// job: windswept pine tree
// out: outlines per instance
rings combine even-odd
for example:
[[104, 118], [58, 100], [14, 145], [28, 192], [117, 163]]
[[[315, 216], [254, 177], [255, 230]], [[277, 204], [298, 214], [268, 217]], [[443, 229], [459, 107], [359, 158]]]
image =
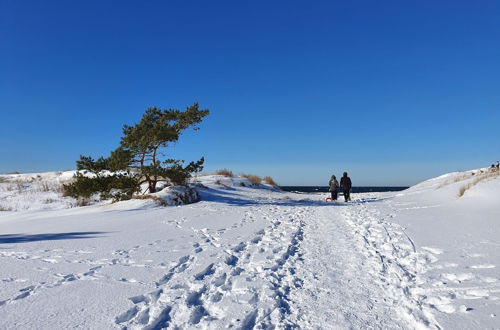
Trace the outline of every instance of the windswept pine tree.
[[111, 163], [117, 164], [116, 169], [133, 169], [142, 176], [141, 184], [147, 182], [149, 193], [156, 192], [156, 186], [159, 181], [168, 179], [175, 184], [184, 184], [193, 172], [201, 171], [204, 161], [204, 157], [195, 162], [190, 162], [187, 166], [183, 166], [184, 160], [163, 159], [163, 149], [178, 141], [183, 131], [191, 127], [198, 131], [197, 125], [201, 122], [203, 118], [209, 114], [209, 110], [199, 110], [199, 103], [195, 103], [183, 111], [172, 109], [162, 110], [156, 107], [148, 108], [139, 122], [133, 126], [124, 125], [120, 147], [112, 153]]
[[147, 183], [149, 193], [156, 193], [158, 181], [167, 181], [172, 184], [179, 185], [185, 185], [191, 174], [202, 170], [204, 162], [204, 157], [184, 165], [185, 161], [165, 157], [165, 149], [178, 141], [183, 132], [187, 129], [192, 128], [198, 130], [198, 125], [209, 113], [209, 109], [201, 110], [198, 103], [194, 103], [184, 111], [173, 109], [162, 109], [155, 107], [148, 108], [139, 122], [133, 126], [123, 125], [123, 136], [119, 147], [111, 153], [109, 158], [100, 157], [96, 160], [87, 156], [81, 156], [77, 163], [77, 172], [75, 182], [66, 186], [66, 190], [69, 195], [76, 197], [88, 197], [95, 193], [99, 193], [101, 198], [128, 199], [139, 190], [140, 185]]

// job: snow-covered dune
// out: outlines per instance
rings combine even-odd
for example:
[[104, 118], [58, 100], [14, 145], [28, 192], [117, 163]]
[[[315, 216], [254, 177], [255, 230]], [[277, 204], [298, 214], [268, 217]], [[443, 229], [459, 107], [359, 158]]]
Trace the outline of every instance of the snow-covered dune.
[[66, 171], [64, 172], [51, 172], [23, 174], [8, 174], [0, 175], [0, 211], [15, 211], [38, 210], [49, 210], [70, 208], [78, 205], [77, 201], [70, 197], [63, 197], [63, 184], [69, 183], [76, 171]]
[[[221, 328], [261, 329], [265, 328], [378, 329], [451, 329], [498, 328], [498, 312], [500, 305], [500, 223], [500, 178], [485, 169], [445, 175], [422, 183], [402, 192], [355, 194], [353, 203], [326, 203], [322, 194], [297, 194], [281, 192], [268, 185], [254, 186], [247, 179], [218, 176], [201, 176], [194, 181], [202, 201], [193, 204], [163, 207], [151, 200], [136, 200], [83, 207], [30, 207], [30, 201], [39, 205], [42, 197], [33, 189], [33, 197], [10, 193], [10, 201], [21, 200], [18, 212], [0, 211], [0, 329], [63, 329], [76, 328], [101, 329]], [[29, 182], [34, 188], [37, 182], [62, 180], [63, 175], [47, 174]], [[0, 190], [0, 202], [5, 203], [7, 193]], [[22, 179], [3, 179], [0, 185]]]
[[390, 216], [391, 221], [400, 225], [415, 244], [418, 251], [428, 262], [418, 274], [418, 279], [421, 283], [413, 294], [424, 306], [438, 311], [436, 318], [444, 328], [450, 329], [499, 328], [500, 292], [500, 173], [486, 168], [471, 171], [452, 173], [424, 182], [396, 195], [378, 208], [380, 212], [385, 212]]
[[198, 197], [195, 191], [180, 186], [172, 187], [165, 187], [161, 181], [158, 186], [161, 190], [156, 193], [140, 196], [133, 200], [111, 205], [112, 201], [99, 201], [97, 196], [89, 199], [80, 200], [64, 195], [63, 185], [72, 181], [76, 171], [61, 171], [57, 172], [10, 174], [0, 175], [0, 211], [7, 211], [16, 212], [23, 211], [58, 210], [84, 206], [88, 205], [97, 206], [107, 206], [107, 209], [111, 208], [118, 209], [127, 209], [145, 207], [156, 207], [158, 203], [166, 205], [174, 205], [185, 204], [197, 201]]

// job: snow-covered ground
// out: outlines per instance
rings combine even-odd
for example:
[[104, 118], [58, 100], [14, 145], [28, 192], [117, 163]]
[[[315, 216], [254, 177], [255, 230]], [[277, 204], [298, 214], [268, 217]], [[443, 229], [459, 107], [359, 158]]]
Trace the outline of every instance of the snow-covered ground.
[[222, 329], [226, 328], [255, 329], [273, 328], [332, 329], [500, 329], [500, 295], [500, 178], [482, 170], [450, 174], [424, 182], [403, 192], [354, 194], [352, 203], [326, 203], [322, 194], [297, 194], [278, 191], [269, 186], [252, 187], [246, 179], [205, 176], [199, 178], [200, 203], [161, 208], [152, 200], [138, 200], [78, 207], [58, 202], [40, 204], [38, 194], [33, 194], [32, 201], [41, 207], [31, 207], [26, 194], [8, 194], [11, 211], [0, 211], [0, 329], [144, 329], [181, 328]]

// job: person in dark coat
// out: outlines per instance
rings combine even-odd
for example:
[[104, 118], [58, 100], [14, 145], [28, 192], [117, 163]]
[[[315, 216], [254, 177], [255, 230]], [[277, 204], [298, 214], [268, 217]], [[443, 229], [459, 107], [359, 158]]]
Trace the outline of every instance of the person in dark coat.
[[348, 176], [347, 172], [344, 172], [340, 182], [340, 185], [343, 191], [344, 197], [344, 198], [346, 202], [351, 200], [350, 195], [350, 191], [352, 187], [352, 183], [350, 178]]
[[331, 193], [331, 197], [332, 201], [338, 200], [337, 199], [337, 190], [339, 186], [339, 184], [334, 174], [332, 176], [329, 182], [329, 190]]

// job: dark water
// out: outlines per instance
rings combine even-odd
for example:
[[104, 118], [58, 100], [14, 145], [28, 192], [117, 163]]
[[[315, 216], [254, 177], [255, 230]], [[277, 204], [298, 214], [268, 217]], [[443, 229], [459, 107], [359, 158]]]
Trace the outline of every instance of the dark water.
[[[291, 192], [312, 193], [321, 193], [328, 192], [328, 186], [281, 186], [282, 190]], [[401, 191], [406, 189], [410, 187], [375, 187], [353, 187], [351, 191], [353, 193], [379, 192]], [[339, 188], [339, 194], [341, 191]]]

